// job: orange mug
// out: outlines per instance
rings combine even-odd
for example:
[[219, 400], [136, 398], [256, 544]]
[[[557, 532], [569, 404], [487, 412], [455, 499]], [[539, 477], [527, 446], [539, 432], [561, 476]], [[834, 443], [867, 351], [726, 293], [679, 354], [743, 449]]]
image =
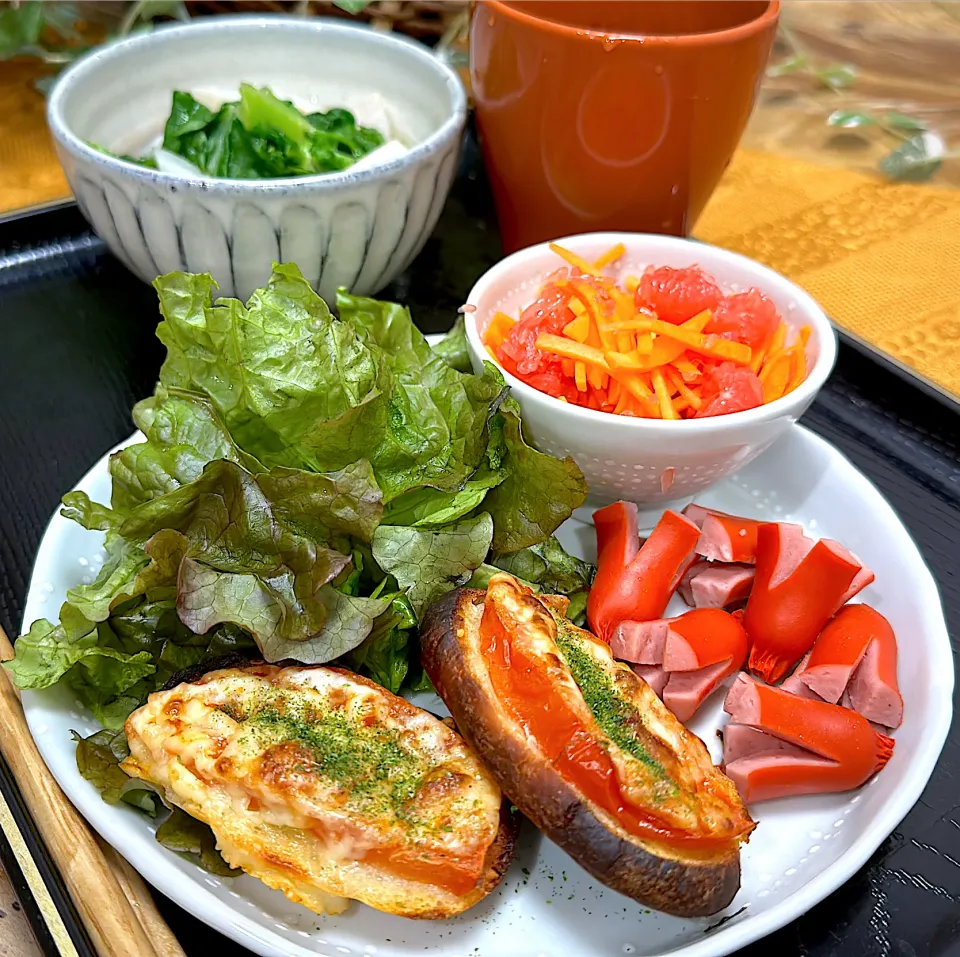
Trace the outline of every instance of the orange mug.
[[505, 252], [561, 236], [600, 230], [688, 234], [728, 164], [752, 110], [776, 31], [780, 3], [713, 0], [530, 0], [514, 2], [486, 0], [475, 5], [470, 29], [470, 71], [482, 148], [495, 199]]

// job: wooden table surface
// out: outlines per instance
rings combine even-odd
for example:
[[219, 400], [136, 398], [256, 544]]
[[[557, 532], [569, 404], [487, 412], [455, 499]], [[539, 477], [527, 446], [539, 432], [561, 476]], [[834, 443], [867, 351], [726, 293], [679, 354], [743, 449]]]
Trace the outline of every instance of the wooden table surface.
[[[798, 53], [805, 57], [811, 69], [767, 79], [743, 142], [747, 147], [858, 170], [872, 170], [894, 144], [878, 130], [868, 137], [846, 133], [826, 124], [826, 118], [835, 110], [898, 112], [919, 118], [947, 144], [948, 155], [932, 181], [940, 185], [960, 186], [960, 6], [960, 0], [901, 2], [875, 2], [871, 0], [785, 0], [783, 31], [772, 63]], [[0, 132], [0, 212], [39, 204], [66, 197], [65, 183], [44, 130], [36, 121], [43, 112], [43, 101], [30, 84], [38, 69], [21, 63], [0, 63], [0, 123], [9, 126]], [[41, 957], [9, 880], [0, 867], [0, 957]], [[812, 74], [815, 70], [848, 65], [854, 67], [855, 80], [841, 90], [829, 89]], [[16, 138], [16, 127], [29, 130]]]

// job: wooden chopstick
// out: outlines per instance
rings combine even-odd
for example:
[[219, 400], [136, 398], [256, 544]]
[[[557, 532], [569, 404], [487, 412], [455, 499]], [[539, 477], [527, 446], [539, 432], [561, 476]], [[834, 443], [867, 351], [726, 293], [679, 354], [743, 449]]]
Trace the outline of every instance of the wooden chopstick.
[[[145, 884], [121, 856], [96, 837], [60, 789], [44, 762], [30, 734], [16, 690], [5, 669], [0, 668], [0, 748], [91, 939], [100, 957], [185, 957], [184, 952], [158, 910]], [[13, 648], [0, 628], [0, 662], [13, 658]]]

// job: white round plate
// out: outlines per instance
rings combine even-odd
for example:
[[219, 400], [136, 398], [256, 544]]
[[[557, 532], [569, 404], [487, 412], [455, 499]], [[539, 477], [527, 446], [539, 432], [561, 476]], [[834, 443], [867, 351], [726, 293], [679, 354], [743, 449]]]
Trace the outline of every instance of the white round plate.
[[[834, 537], [861, 557], [876, 572], [876, 581], [862, 596], [890, 619], [901, 640], [900, 679], [906, 714], [889, 765], [858, 793], [779, 800], [751, 808], [759, 824], [742, 856], [742, 888], [728, 910], [712, 919], [680, 920], [650, 911], [597, 884], [555, 846], [526, 825], [516, 859], [499, 889], [467, 913], [445, 921], [419, 922], [386, 915], [356, 903], [338, 917], [318, 917], [250, 877], [222, 880], [206, 873], [155, 843], [151, 822], [132, 808], [108, 806], [77, 771], [70, 729], [89, 735], [98, 727], [63, 688], [23, 695], [29, 726], [52, 773], [86, 819], [160, 891], [201, 920], [264, 957], [406, 957], [426, 951], [445, 957], [620, 957], [625, 954], [719, 957], [767, 934], [801, 915], [853, 876], [917, 800], [935, 765], [951, 722], [953, 670], [949, 641], [935, 582], [905, 528], [872, 484], [832, 446], [796, 425], [765, 454], [697, 500], [732, 513], [801, 523], [812, 535]], [[58, 516], [52, 518], [39, 550], [27, 602], [25, 622], [56, 615], [68, 588], [97, 574], [102, 537]], [[722, 693], [715, 693], [692, 724], [718, 759]], [[593, 526], [573, 518], [558, 533], [566, 548], [586, 558], [593, 558]], [[77, 486], [99, 501], [108, 501], [110, 488], [105, 455]]]

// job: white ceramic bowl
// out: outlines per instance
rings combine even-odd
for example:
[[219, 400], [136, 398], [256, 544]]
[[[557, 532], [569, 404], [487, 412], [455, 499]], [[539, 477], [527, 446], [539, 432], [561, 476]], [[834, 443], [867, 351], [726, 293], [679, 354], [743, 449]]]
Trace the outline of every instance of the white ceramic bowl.
[[[563, 238], [556, 242], [591, 262], [616, 243], [623, 243], [627, 252], [608, 274], [640, 275], [648, 265], [681, 267], [699, 264], [728, 294], [755, 286], [772, 299], [785, 320], [796, 328], [806, 324], [813, 328], [807, 350], [808, 376], [802, 384], [787, 396], [755, 409], [721, 416], [672, 422], [634, 418], [572, 406], [535, 389], [501, 369], [522, 409], [525, 426], [539, 449], [557, 456], [572, 456], [582, 469], [590, 489], [589, 506], [598, 507], [626, 496], [642, 506], [659, 508], [688, 499], [741, 468], [766, 449], [806, 410], [832, 369], [836, 356], [836, 336], [827, 317], [811, 296], [774, 271], [740, 255], [691, 240], [635, 233], [595, 233]], [[564, 264], [546, 243], [517, 251], [486, 272], [473, 287], [466, 302], [477, 308], [466, 315], [467, 336], [473, 364], [478, 371], [489, 357], [482, 341], [484, 331], [497, 310], [514, 316], [533, 301], [545, 277]]]
[[[212, 273], [224, 295], [246, 296], [267, 281], [273, 261], [295, 262], [323, 297], [331, 301], [341, 284], [358, 294], [373, 294], [404, 269], [417, 254], [436, 224], [454, 176], [466, 113], [465, 93], [455, 73], [422, 45], [400, 37], [329, 20], [265, 16], [217, 17], [127, 38], [86, 55], [63, 74], [49, 96], [48, 119], [58, 153], [83, 214], [116, 255], [144, 281], [173, 270]], [[269, 180], [201, 179], [152, 171], [106, 155], [89, 146], [91, 141], [118, 153], [141, 149], [162, 131], [175, 88], [220, 102], [236, 98], [240, 82], [264, 85], [308, 112], [345, 104], [346, 98], [378, 93], [415, 144], [401, 157], [361, 171]]]

